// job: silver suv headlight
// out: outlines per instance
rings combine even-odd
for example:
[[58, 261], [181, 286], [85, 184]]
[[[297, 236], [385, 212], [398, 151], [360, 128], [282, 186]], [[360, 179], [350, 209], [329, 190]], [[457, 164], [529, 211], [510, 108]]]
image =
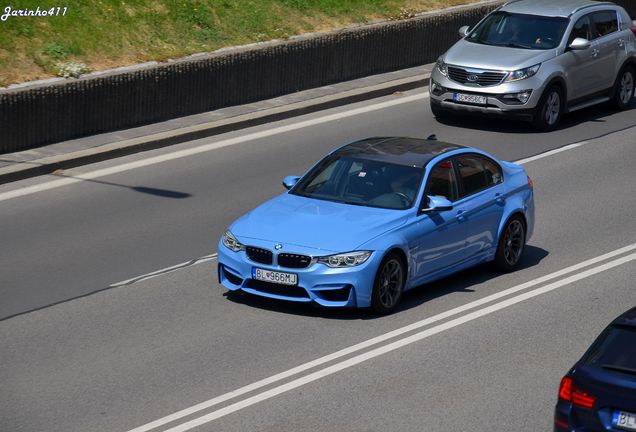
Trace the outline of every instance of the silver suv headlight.
[[442, 75], [446, 76], [448, 75], [448, 71], [446, 63], [445, 63], [441, 57], [437, 60], [436, 65], [436, 66], [438, 70]]
[[324, 264], [332, 268], [353, 267], [359, 265], [363, 263], [369, 258], [373, 251], [354, 251], [356, 252], [351, 252], [326, 256], [318, 257], [317, 262]]
[[529, 78], [535, 75], [538, 71], [541, 65], [540, 63], [533, 66], [526, 68], [510, 72], [506, 78], [506, 82], [512, 82], [521, 80]]
[[233, 234], [228, 230], [224, 234], [222, 238], [223, 245], [234, 252], [238, 252], [242, 250], [245, 250], [245, 246], [239, 242]]

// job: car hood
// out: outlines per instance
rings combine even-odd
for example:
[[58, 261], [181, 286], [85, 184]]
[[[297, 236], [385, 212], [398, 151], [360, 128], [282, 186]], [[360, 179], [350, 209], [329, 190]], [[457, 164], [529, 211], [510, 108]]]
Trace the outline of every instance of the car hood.
[[449, 49], [444, 56], [444, 61], [448, 64], [473, 68], [499, 70], [516, 70], [536, 65], [555, 57], [556, 50], [532, 50], [480, 44], [466, 41], [462, 39]]
[[286, 245], [294, 245], [323, 250], [327, 252], [345, 252], [354, 250], [360, 245], [384, 233], [405, 223], [408, 218], [407, 211], [402, 211], [344, 204], [308, 198], [290, 194], [283, 194], [264, 203], [235, 221], [230, 228], [231, 232], [242, 242], [249, 244], [249, 239], [256, 239]]

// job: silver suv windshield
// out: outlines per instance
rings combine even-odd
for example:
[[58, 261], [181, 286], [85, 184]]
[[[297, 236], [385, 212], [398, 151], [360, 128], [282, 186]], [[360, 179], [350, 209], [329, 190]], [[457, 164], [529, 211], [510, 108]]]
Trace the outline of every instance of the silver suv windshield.
[[551, 17], [503, 12], [495, 12], [482, 21], [476, 28], [472, 30], [466, 38], [467, 41], [482, 44], [536, 50], [554, 49], [559, 45], [569, 22], [568, 18]]

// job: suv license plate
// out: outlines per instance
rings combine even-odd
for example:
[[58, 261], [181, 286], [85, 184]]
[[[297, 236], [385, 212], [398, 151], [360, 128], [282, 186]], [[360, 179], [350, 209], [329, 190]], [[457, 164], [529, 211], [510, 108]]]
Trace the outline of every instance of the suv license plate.
[[636, 430], [636, 414], [622, 411], [614, 411], [612, 419], [612, 425], [629, 430]]
[[268, 270], [257, 268], [252, 268], [252, 277], [257, 280], [280, 284], [289, 285], [297, 285], [297, 275], [292, 273], [287, 273]]
[[485, 96], [474, 95], [458, 93], [453, 93], [453, 100], [457, 102], [469, 103], [483, 105], [487, 105], [487, 97]]

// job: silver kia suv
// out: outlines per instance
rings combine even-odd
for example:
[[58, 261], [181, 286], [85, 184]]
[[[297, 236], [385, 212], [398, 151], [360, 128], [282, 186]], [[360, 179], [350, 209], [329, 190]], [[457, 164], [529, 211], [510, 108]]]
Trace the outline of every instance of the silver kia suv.
[[552, 130], [556, 128], [563, 114], [609, 100], [619, 109], [626, 109], [632, 101], [636, 74], [636, 28], [629, 15], [624, 9], [612, 3], [587, 0], [514, 0], [493, 11], [471, 29], [464, 27], [460, 28], [461, 39], [438, 59], [430, 80], [430, 101], [433, 114], [438, 117], [453, 113], [472, 113], [508, 116], [531, 121], [541, 130]]

